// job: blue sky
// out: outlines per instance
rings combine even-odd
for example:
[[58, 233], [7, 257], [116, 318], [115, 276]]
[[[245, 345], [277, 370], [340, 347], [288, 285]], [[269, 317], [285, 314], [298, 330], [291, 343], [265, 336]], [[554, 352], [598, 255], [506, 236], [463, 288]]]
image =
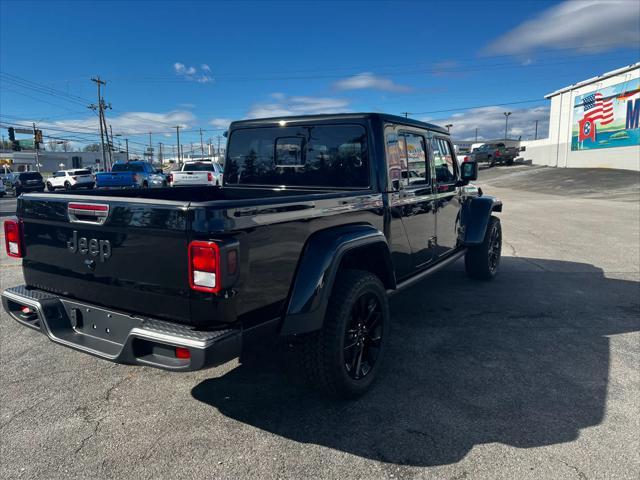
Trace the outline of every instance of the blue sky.
[[[577, 2], [239, 2], [22, 2], [0, 1], [0, 125], [37, 121], [48, 135], [88, 140], [97, 132], [97, 119], [83, 104], [84, 100], [96, 101], [95, 85], [88, 78], [98, 74], [108, 82], [105, 97], [114, 107], [106, 115], [114, 130], [141, 144], [148, 141], [148, 131], [154, 131], [153, 142], [172, 144], [171, 125], [185, 126], [184, 140], [199, 142], [199, 134], [188, 130], [206, 129], [205, 137], [216, 136], [231, 118], [342, 111], [410, 112], [416, 118], [453, 123], [453, 135], [467, 139], [477, 127], [481, 138], [494, 136], [504, 121], [502, 110], [511, 110], [512, 135], [532, 136], [536, 118], [544, 134], [548, 104], [542, 96], [566, 85], [640, 60], [640, 2], [594, 1]], [[501, 107], [499, 103], [538, 100]]]

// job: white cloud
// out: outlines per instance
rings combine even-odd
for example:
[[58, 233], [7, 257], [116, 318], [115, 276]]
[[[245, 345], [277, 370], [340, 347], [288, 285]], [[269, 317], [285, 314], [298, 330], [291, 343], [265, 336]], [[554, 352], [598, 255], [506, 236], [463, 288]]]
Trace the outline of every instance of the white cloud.
[[[126, 112], [119, 115], [108, 115], [107, 123], [111, 125], [115, 134], [131, 135], [170, 130], [176, 126], [187, 128], [194, 124], [196, 120], [195, 115], [189, 111], [178, 110], [163, 113], [149, 112]], [[86, 130], [87, 135], [99, 133], [99, 129], [97, 117], [93, 116], [82, 119], [70, 119], [51, 122], [40, 122], [39, 124], [44, 131], [48, 128], [65, 130], [75, 132], [79, 135]], [[58, 136], [66, 136], [62, 131]], [[58, 135], [52, 131], [52, 135]]]
[[247, 116], [251, 118], [274, 117], [283, 116], [313, 114], [345, 112], [349, 104], [348, 100], [337, 98], [302, 96], [287, 96], [281, 93], [271, 94], [272, 102], [264, 103], [259, 103], [252, 106]]
[[216, 118], [209, 121], [209, 124], [215, 127], [215, 128], [226, 129], [232, 121], [231, 119], [225, 118]]
[[370, 72], [363, 72], [338, 81], [333, 84], [334, 88], [341, 90], [348, 90], [369, 89], [398, 92], [406, 92], [411, 90], [411, 88], [407, 86], [397, 84], [390, 79], [378, 76]]
[[208, 83], [213, 82], [214, 78], [210, 75], [212, 69], [206, 64], [202, 64], [200, 72], [196, 67], [192, 66], [187, 67], [186, 65], [180, 62], [176, 62], [173, 66], [175, 72], [177, 76], [181, 77], [189, 81], [194, 81], [198, 83]]
[[508, 134], [509, 138], [533, 139], [535, 132], [535, 121], [538, 120], [538, 138], [544, 138], [548, 135], [549, 112], [549, 106], [538, 106], [529, 108], [513, 109], [502, 106], [493, 106], [468, 110], [464, 112], [454, 114], [447, 118], [429, 119], [423, 120], [440, 125], [452, 124], [451, 133], [454, 140], [475, 140], [476, 128], [478, 128], [478, 141], [501, 139], [505, 136], [505, 111], [512, 111], [508, 123]]
[[635, 0], [587, 0], [583, 1], [567, 1], [546, 10], [535, 18], [525, 22], [497, 39], [485, 48], [484, 52], [490, 54], [510, 54], [517, 55], [533, 51], [539, 48], [550, 49], [575, 48], [594, 53], [618, 47], [629, 47], [636, 48], [640, 38], [640, 4]]

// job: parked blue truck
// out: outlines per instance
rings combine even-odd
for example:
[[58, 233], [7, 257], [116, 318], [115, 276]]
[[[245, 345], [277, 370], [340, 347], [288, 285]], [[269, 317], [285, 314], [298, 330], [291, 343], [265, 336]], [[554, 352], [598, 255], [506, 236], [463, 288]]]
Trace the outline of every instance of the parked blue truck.
[[143, 188], [167, 186], [166, 179], [161, 170], [156, 170], [150, 163], [143, 161], [133, 161], [114, 164], [110, 172], [101, 172], [96, 174], [96, 188], [117, 188], [138, 187]]

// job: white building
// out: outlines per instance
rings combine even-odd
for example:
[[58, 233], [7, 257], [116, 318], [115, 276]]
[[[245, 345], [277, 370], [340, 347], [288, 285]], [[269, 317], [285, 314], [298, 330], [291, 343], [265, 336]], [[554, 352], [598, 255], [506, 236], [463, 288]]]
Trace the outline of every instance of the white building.
[[551, 100], [549, 131], [549, 138], [521, 143], [527, 148], [523, 156], [536, 164], [558, 167], [578, 168], [593, 167], [623, 169], [640, 171], [640, 62], [627, 66], [558, 90], [544, 97]]

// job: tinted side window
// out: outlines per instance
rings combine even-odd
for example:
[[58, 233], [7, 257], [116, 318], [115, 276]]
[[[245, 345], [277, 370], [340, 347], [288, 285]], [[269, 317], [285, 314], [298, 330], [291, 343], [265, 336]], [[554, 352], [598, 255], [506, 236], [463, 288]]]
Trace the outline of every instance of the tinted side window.
[[401, 184], [406, 186], [407, 180], [403, 176], [407, 171], [406, 157], [402, 157], [400, 154], [399, 139], [395, 131], [391, 128], [387, 128], [386, 139], [386, 158], [389, 177], [391, 183], [390, 188], [393, 190], [398, 190]]
[[366, 129], [358, 125], [316, 125], [316, 126], [252, 128], [234, 130], [231, 134], [228, 145], [228, 155], [225, 164], [225, 184], [268, 185], [310, 186], [327, 187], [369, 187], [369, 166]]
[[426, 144], [423, 136], [413, 133], [404, 132], [399, 135], [400, 139], [399, 146], [400, 154], [403, 164], [407, 165], [407, 170], [403, 172], [403, 176], [409, 185], [416, 184], [423, 184], [428, 183], [429, 176], [427, 172], [426, 153]]
[[433, 158], [436, 175], [436, 181], [439, 183], [451, 183], [456, 181], [456, 177], [455, 162], [450, 147], [449, 143], [441, 138], [434, 137], [431, 141], [431, 144], [433, 152]]

